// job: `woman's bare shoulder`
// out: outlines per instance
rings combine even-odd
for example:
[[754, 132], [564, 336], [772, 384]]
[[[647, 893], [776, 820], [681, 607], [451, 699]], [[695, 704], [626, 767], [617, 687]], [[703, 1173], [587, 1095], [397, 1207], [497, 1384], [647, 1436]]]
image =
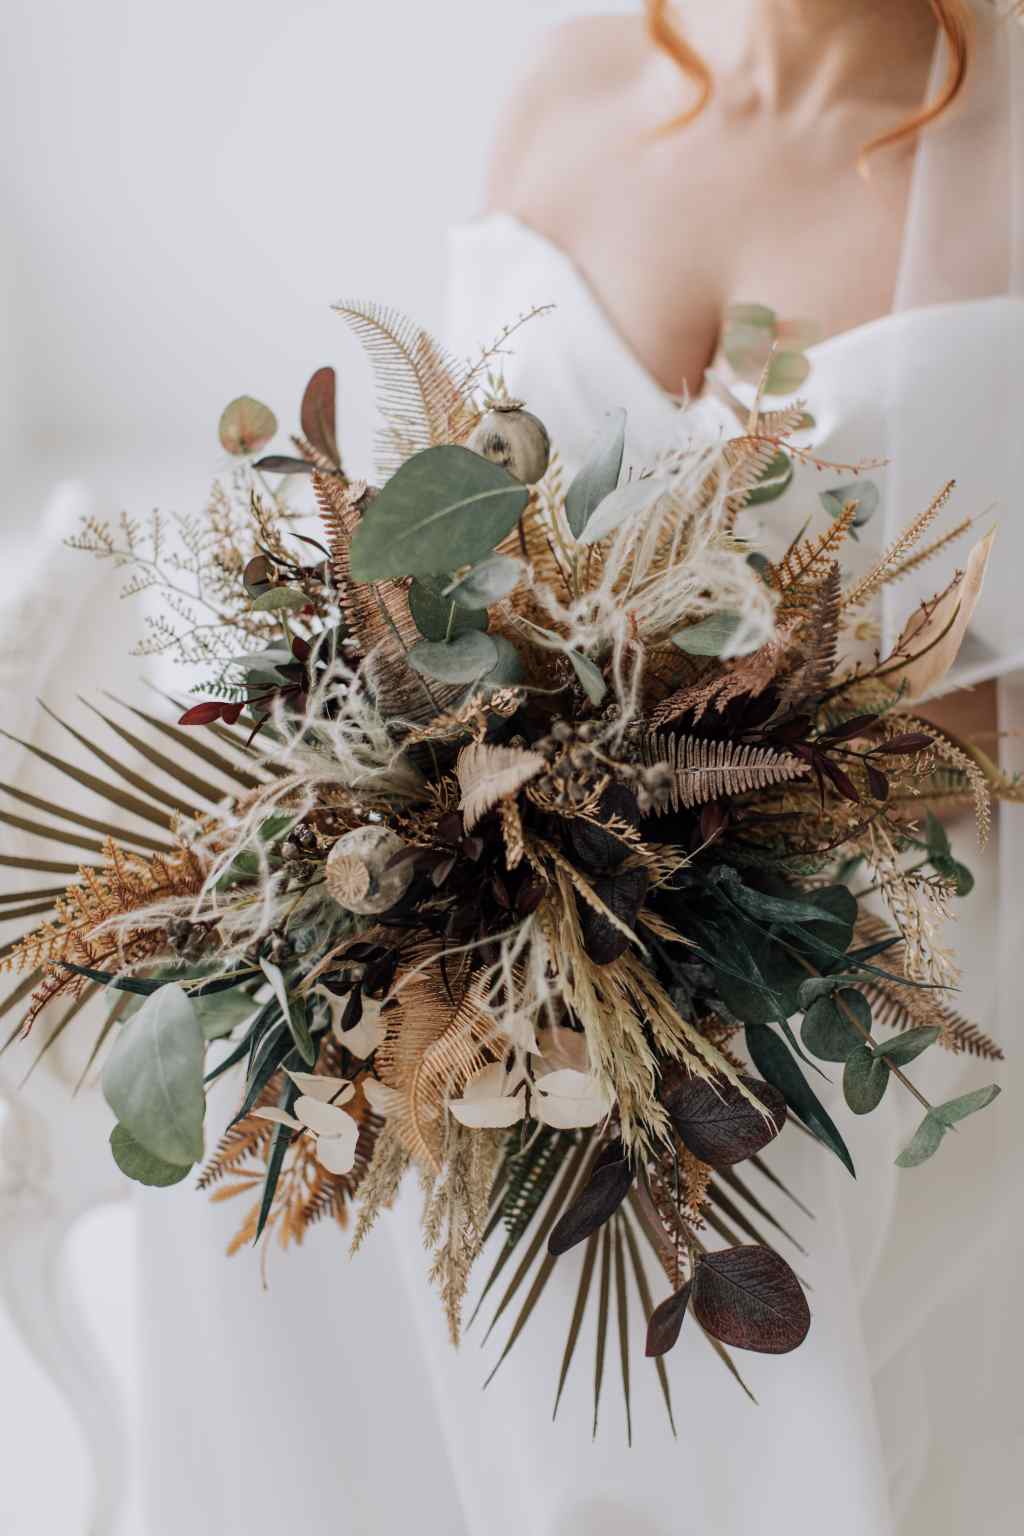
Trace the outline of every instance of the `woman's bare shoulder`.
[[602, 15], [577, 18], [544, 31], [525, 68], [514, 85], [499, 116], [490, 164], [487, 191], [488, 207], [518, 211], [529, 186], [549, 169], [558, 156], [550, 152], [566, 139], [568, 128], [577, 131], [588, 123], [591, 115], [602, 114], [610, 96], [626, 88], [651, 57], [651, 44], [642, 18], [635, 15]]

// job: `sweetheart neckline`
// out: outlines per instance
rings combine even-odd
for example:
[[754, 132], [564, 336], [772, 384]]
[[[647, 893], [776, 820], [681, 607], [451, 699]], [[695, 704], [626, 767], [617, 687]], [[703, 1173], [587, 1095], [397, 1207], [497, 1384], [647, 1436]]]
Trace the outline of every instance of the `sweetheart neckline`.
[[[575, 290], [630, 367], [662, 401], [674, 404], [674, 398], [655, 376], [609, 313], [601, 297], [572, 256], [561, 246], [515, 214], [505, 210], [493, 210], [476, 219], [453, 227], [450, 238], [468, 237], [503, 228], [530, 244], [560, 266], [571, 282]], [[836, 333], [805, 348], [806, 354], [812, 358], [854, 342], [897, 321], [904, 323], [925, 315], [1002, 302], [1024, 303], [1024, 298], [1009, 293], [941, 302], [896, 310]]]

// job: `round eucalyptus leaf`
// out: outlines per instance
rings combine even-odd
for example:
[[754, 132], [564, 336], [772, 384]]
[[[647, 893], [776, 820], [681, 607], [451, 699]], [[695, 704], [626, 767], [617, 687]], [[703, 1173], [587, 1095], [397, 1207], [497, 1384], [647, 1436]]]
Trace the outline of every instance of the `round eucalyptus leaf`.
[[999, 1085], [992, 1085], [958, 1097], [934, 1108], [931, 1113], [946, 1127], [951, 1127], [969, 1116], [978, 1112], [991, 1104], [1001, 1091]]
[[469, 630], [486, 630], [488, 619], [485, 609], [469, 610], [455, 605], [453, 598], [443, 595], [447, 582], [444, 576], [414, 578], [408, 593], [409, 608], [419, 633], [429, 641], [443, 641]]
[[931, 1111], [920, 1124], [912, 1139], [896, 1159], [896, 1167], [909, 1168], [919, 1166], [932, 1157], [938, 1149], [945, 1135], [947, 1128]]
[[875, 1046], [875, 1054], [887, 1059], [897, 1066], [906, 1065], [937, 1041], [942, 1031], [938, 1027], [919, 1026], [911, 1029], [894, 1038]]
[[241, 396], [230, 402], [221, 415], [218, 431], [221, 444], [228, 453], [238, 456], [247, 456], [259, 452], [276, 434], [278, 426], [274, 413], [266, 405], [250, 396]]
[[747, 500], [748, 505], [764, 504], [779, 499], [789, 487], [794, 477], [794, 467], [792, 458], [780, 449], [775, 455], [759, 478], [758, 484], [748, 493]]
[[803, 385], [810, 373], [810, 362], [803, 353], [792, 351], [778, 351], [772, 359], [765, 384], [765, 394], [784, 395], [793, 393]]
[[169, 1187], [182, 1181], [189, 1173], [192, 1165], [182, 1166], [166, 1163], [148, 1151], [132, 1138], [122, 1124], [116, 1124], [110, 1135], [111, 1152], [118, 1167], [128, 1178], [150, 1187]]
[[838, 519], [846, 506], [853, 502], [857, 504], [852, 526], [858, 528], [865, 526], [877, 512], [880, 504], [880, 493], [878, 485], [873, 481], [865, 479], [840, 486], [818, 494], [823, 507], [834, 519]]
[[860, 1115], [872, 1112], [879, 1104], [887, 1089], [890, 1072], [884, 1061], [876, 1056], [865, 1044], [854, 1049], [847, 1059], [843, 1077], [843, 1089], [846, 1102], [853, 1113]]
[[490, 638], [497, 651], [497, 663], [481, 678], [481, 688], [491, 691], [497, 688], [513, 686], [521, 682], [525, 675], [522, 659], [516, 647], [505, 636], [493, 634]]
[[490, 554], [516, 523], [528, 505], [530, 491], [501, 466], [459, 445], [440, 445], [413, 455], [392, 477], [365, 510], [350, 545], [351, 575], [355, 581], [375, 582], [394, 576], [443, 574], [464, 565], [473, 565]]
[[423, 676], [445, 683], [458, 684], [476, 682], [493, 669], [498, 661], [498, 650], [491, 636], [471, 629], [449, 642], [420, 641], [408, 653], [409, 664]]
[[136, 1015], [124, 1026], [104, 1066], [101, 1085], [108, 1104], [129, 1135], [155, 1157], [175, 1166], [190, 1165], [202, 1157], [205, 1102], [203, 1075], [205, 1045], [202, 1026], [192, 1001], [180, 986], [171, 982], [150, 993]]
[[447, 589], [446, 596], [461, 609], [471, 611], [483, 609], [509, 595], [528, 571], [527, 563], [515, 557], [500, 555], [494, 555], [473, 568], [458, 582]]
[[741, 614], [726, 611], [710, 615], [706, 618], [678, 632], [671, 637], [673, 645], [690, 655], [719, 657], [727, 652], [730, 656], [744, 654], [758, 647], [750, 646], [736, 649], [733, 643], [743, 627], [744, 619]]
[[855, 1017], [865, 1030], [871, 1031], [871, 1007], [862, 993], [851, 989], [843, 989], [833, 996], [821, 997], [806, 1011], [801, 1029], [801, 1038], [807, 1050], [819, 1059], [835, 1062], [845, 1062], [853, 1051], [862, 1043], [862, 1036], [847, 1016], [844, 1008]]
[[254, 599], [252, 606], [254, 612], [274, 612], [282, 610], [301, 611], [309, 605], [309, 597], [293, 588], [284, 586], [272, 588]]

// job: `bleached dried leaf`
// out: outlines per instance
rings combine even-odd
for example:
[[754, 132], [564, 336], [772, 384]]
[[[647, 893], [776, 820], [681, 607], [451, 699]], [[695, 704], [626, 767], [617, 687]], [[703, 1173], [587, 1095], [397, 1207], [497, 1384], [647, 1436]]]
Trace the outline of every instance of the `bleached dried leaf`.
[[267, 1106], [251, 1110], [252, 1117], [267, 1121], [272, 1123], [286, 1126], [293, 1130], [300, 1131], [304, 1129], [303, 1124], [293, 1116], [278, 1107]]
[[460, 803], [466, 831], [470, 831], [488, 811], [500, 801], [512, 797], [545, 767], [545, 760], [539, 753], [475, 742], [462, 750], [457, 761], [456, 770], [462, 796]]
[[309, 1129], [319, 1136], [332, 1136], [345, 1133], [352, 1118], [347, 1112], [335, 1104], [331, 1104], [307, 1094], [299, 1097], [294, 1105], [296, 1117]]
[[288, 1076], [303, 1095], [326, 1104], [333, 1100], [339, 1104], [347, 1102], [354, 1095], [354, 1089], [349, 1080], [286, 1070]]
[[593, 1074], [569, 1068], [555, 1070], [539, 1079], [535, 1085], [532, 1101], [532, 1117], [553, 1128], [562, 1129], [590, 1128], [599, 1124], [610, 1113], [611, 1101], [609, 1093]]
[[972, 548], [962, 580], [950, 586], [937, 603], [918, 609], [905, 627], [897, 646], [899, 653], [909, 652], [916, 657], [886, 679], [895, 686], [904, 686], [908, 703], [935, 692], [954, 664], [980, 596], [996, 530], [994, 528]]
[[506, 1128], [518, 1123], [525, 1117], [525, 1105], [523, 1096], [512, 1092], [513, 1080], [506, 1070], [504, 1063], [498, 1062], [485, 1067], [474, 1075], [466, 1084], [461, 1099], [449, 1101], [448, 1110], [464, 1126], [475, 1129], [490, 1128]]

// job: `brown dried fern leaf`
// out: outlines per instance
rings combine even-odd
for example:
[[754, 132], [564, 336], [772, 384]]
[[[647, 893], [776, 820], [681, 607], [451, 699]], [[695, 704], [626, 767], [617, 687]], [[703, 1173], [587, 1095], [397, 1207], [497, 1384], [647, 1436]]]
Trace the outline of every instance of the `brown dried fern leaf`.
[[908, 555], [948, 502], [956, 483], [951, 480], [926, 508], [916, 516], [885, 551], [873, 567], [843, 594], [842, 605], [844, 612], [863, 606], [894, 578], [894, 573], [905, 565]]
[[845, 540], [856, 514], [856, 506], [851, 504], [844, 508], [842, 514], [820, 535], [795, 543], [768, 572], [768, 584], [784, 596], [825, 579], [831, 570], [836, 552]]
[[740, 745], [727, 741], [712, 741], [688, 735], [674, 736], [661, 732], [651, 732], [640, 741], [641, 760], [648, 766], [664, 765], [671, 771], [672, 780], [662, 799], [662, 808], [676, 810], [693, 807], [723, 796], [734, 796], [801, 777], [807, 772], [807, 764], [792, 755], [766, 748]]
[[372, 303], [346, 302], [333, 306], [362, 344], [372, 366], [382, 424], [377, 437], [377, 467], [382, 479], [391, 476], [412, 455], [432, 446], [465, 440], [478, 418], [471, 401], [459, 386], [459, 370], [430, 334], [399, 311]]
[[[954, 1054], [968, 1054], [987, 1060], [1004, 1060], [1004, 1052], [995, 1040], [976, 1025], [941, 1002], [934, 991], [915, 988], [874, 975], [860, 984], [872, 1007], [874, 1021], [884, 1027], [900, 1031], [919, 1026], [940, 1028], [939, 1045]], [[876, 959], [875, 964], [886, 970], [902, 973], [906, 948], [895, 929], [874, 914], [863, 914], [857, 920], [855, 939], [856, 944], [869, 944], [895, 939], [900, 941]]]
[[779, 710], [785, 712], [806, 700], [817, 700], [829, 684], [836, 670], [840, 624], [841, 577], [838, 562], [833, 562], [827, 576], [813, 591], [787, 657], [787, 665], [792, 658], [796, 664], [785, 673], [779, 688]]

